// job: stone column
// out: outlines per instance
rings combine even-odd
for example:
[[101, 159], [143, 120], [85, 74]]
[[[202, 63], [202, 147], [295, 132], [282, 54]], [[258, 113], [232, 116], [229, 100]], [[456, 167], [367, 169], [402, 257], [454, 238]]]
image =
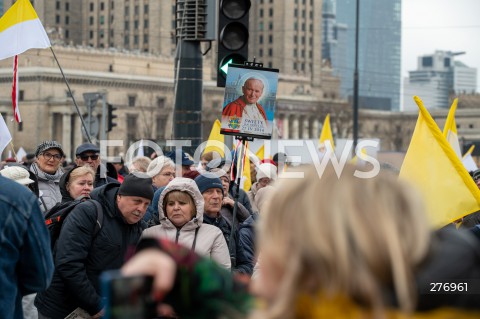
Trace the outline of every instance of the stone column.
[[310, 138], [310, 125], [308, 116], [304, 116], [303, 118], [302, 133], [302, 139], [304, 139], [306, 140]]
[[71, 145], [72, 137], [71, 118], [71, 114], [67, 113], [63, 113], [62, 118], [62, 139], [61, 143], [65, 154], [67, 159], [72, 162], [72, 147], [76, 147]]
[[319, 120], [316, 118], [315, 118], [312, 120], [311, 133], [312, 138], [316, 138], [318, 139], [320, 135], [319, 128]]
[[290, 116], [288, 114], [284, 114], [283, 117], [283, 127], [282, 138], [285, 139], [289, 139], [289, 128], [290, 130], [289, 124]]
[[291, 138], [294, 139], [299, 139], [299, 120], [298, 116], [293, 115], [292, 118], [292, 123]]

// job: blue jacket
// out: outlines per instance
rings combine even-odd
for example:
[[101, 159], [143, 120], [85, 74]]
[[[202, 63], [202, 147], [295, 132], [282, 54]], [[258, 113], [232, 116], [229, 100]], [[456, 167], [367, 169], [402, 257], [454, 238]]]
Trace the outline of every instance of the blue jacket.
[[45, 222], [36, 197], [24, 186], [0, 176], [0, 299], [0, 313], [2, 318], [23, 318], [21, 298], [25, 295], [45, 290], [49, 285], [52, 278], [54, 268], [50, 245], [50, 239], [49, 234], [45, 226]]

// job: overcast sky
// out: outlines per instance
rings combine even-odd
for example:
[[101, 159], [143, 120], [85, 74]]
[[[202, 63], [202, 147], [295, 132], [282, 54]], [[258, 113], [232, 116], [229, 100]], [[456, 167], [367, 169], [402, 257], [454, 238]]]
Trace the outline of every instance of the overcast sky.
[[402, 77], [408, 76], [408, 71], [416, 69], [418, 56], [432, 53], [436, 50], [453, 51], [465, 51], [467, 54], [454, 58], [470, 67], [477, 68], [477, 92], [480, 92], [480, 80], [478, 76], [480, 68], [480, 0], [402, 0]]

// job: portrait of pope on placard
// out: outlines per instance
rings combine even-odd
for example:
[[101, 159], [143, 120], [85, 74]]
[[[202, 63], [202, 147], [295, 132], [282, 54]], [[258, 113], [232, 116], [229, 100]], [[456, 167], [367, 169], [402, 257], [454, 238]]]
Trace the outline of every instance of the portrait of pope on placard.
[[[239, 74], [232, 83], [232, 88], [226, 89], [224, 107], [222, 113], [222, 122], [221, 129], [222, 133], [249, 135], [260, 137], [270, 137], [272, 132], [272, 124], [275, 99], [275, 94], [267, 90], [268, 85], [272, 88], [272, 83], [269, 83], [265, 76], [257, 76], [249, 70], [244, 74]], [[239, 97], [240, 89], [242, 94]]]

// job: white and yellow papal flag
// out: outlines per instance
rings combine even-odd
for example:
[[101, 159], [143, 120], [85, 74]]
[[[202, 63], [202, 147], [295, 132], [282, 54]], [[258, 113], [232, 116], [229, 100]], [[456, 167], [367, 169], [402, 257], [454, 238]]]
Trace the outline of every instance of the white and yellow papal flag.
[[461, 159], [462, 157], [458, 136], [455, 118], [455, 114], [458, 102], [458, 98], [455, 98], [453, 102], [449, 111], [443, 131], [443, 134], [457, 155]]
[[20, 54], [31, 48], [47, 48], [51, 46], [49, 39], [45, 30], [34, 9], [29, 0], [17, 0], [4, 15], [0, 18], [0, 60]]
[[460, 160], [447, 141], [420, 99], [416, 95], [414, 98], [419, 108], [419, 115], [415, 129], [400, 172], [400, 178], [407, 180], [417, 187], [426, 205], [427, 214], [433, 226], [442, 227], [464, 216], [480, 210], [480, 191]]

